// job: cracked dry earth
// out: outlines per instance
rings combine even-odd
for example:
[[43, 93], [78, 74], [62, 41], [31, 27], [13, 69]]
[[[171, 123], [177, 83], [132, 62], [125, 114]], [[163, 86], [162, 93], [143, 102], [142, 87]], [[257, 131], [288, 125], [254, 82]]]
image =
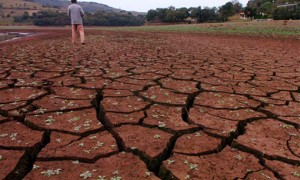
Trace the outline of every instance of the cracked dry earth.
[[68, 34], [60, 32], [54, 37], [40, 38], [0, 45], [0, 179], [153, 179], [299, 179], [300, 173], [300, 71], [299, 40], [286, 39], [256, 38], [234, 36], [164, 33], [148, 33], [92, 31], [88, 33], [86, 46], [70, 45]]

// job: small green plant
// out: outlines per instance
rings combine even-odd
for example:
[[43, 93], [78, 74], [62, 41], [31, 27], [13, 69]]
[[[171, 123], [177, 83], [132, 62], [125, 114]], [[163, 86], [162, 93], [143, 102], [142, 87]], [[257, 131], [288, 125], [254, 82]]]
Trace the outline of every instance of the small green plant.
[[46, 176], [49, 177], [55, 175], [59, 175], [61, 173], [62, 169], [54, 169], [56, 170], [52, 170], [42, 171], [41, 174]]
[[158, 134], [156, 134], [155, 136], [154, 134], [154, 139], [160, 139], [162, 137]]
[[174, 163], [176, 161], [174, 160], [167, 160], [168, 164], [169, 165]]
[[285, 124], [284, 124], [280, 125], [280, 126], [285, 129], [294, 128], [294, 126]]
[[81, 163], [77, 160], [76, 161], [72, 161], [72, 163], [77, 165]]
[[241, 155], [238, 155], [234, 157], [240, 161], [243, 159]]
[[163, 128], [167, 125], [163, 122], [158, 122], [158, 126], [159, 128]]
[[106, 177], [107, 176], [103, 176], [99, 175], [97, 179], [98, 180], [107, 180]]
[[147, 171], [145, 172], [146, 176], [147, 177], [151, 176], [151, 172]]
[[296, 177], [300, 177], [300, 173], [296, 171], [291, 173], [293, 174], [292, 175]]
[[86, 171], [80, 174], [80, 176], [81, 178], [86, 179], [91, 178], [92, 177], [92, 173], [90, 171]]
[[190, 163], [186, 160], [185, 159], [184, 164], [187, 164], [188, 165], [190, 170], [198, 170], [198, 166], [199, 165]]
[[39, 169], [41, 167], [35, 164], [33, 166], [33, 170]]

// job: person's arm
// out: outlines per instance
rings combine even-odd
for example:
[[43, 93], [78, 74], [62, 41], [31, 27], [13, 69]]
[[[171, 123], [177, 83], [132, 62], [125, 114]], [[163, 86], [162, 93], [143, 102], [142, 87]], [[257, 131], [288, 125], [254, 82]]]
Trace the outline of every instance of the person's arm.
[[84, 16], [84, 12], [81, 6], [80, 9], [80, 14], [82, 18]]

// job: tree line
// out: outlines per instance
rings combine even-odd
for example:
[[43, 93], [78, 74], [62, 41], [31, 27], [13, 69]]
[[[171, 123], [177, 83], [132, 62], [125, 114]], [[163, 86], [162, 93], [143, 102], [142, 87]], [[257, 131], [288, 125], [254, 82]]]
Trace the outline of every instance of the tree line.
[[195, 7], [187, 8], [176, 8], [172, 6], [168, 8], [161, 8], [153, 9], [149, 10], [146, 16], [146, 20], [149, 22], [168, 23], [175, 23], [188, 22], [192, 19], [196, 20], [198, 23], [211, 22], [223, 22], [227, 21], [229, 17], [237, 13], [244, 12], [246, 17], [250, 19], [263, 19], [272, 18], [276, 20], [300, 19], [300, 4], [299, 0], [250, 0], [244, 9], [242, 5], [238, 0], [233, 0], [225, 4], [218, 8], [215, 7], [211, 8], [207, 7], [203, 8], [201, 7], [193, 8]]
[[227, 21], [229, 17], [242, 10], [242, 4], [240, 3], [236, 0], [229, 2], [218, 8], [215, 7], [211, 8], [207, 7], [203, 8], [201, 6], [194, 8], [195, 7], [187, 8], [176, 8], [172, 6], [168, 8], [158, 8], [154, 10], [154, 9], [149, 10], [146, 16], [147, 21], [150, 22], [162, 22], [169, 23], [180, 22], [189, 21], [186, 19], [196, 19], [198, 23], [207, 22], [222, 22]]
[[300, 19], [300, 2], [296, 0], [250, 0], [247, 5], [245, 9], [245, 13], [248, 18], [261, 19], [272, 18], [275, 20], [283, 20], [296, 19]]
[[[90, 26], [136, 26], [143, 25], [144, 23], [144, 17], [142, 16], [134, 16], [129, 13], [125, 14], [113, 13], [108, 13], [100, 11], [93, 14], [89, 13], [86, 13], [84, 17], [84, 24]], [[31, 23], [38, 26], [61, 26], [70, 25], [70, 19], [67, 14], [67, 13], [56, 11], [41, 11], [37, 13], [34, 13], [30, 16], [28, 12], [24, 12], [23, 16], [18, 16], [14, 17], [14, 21], [16, 22], [23, 23]]]

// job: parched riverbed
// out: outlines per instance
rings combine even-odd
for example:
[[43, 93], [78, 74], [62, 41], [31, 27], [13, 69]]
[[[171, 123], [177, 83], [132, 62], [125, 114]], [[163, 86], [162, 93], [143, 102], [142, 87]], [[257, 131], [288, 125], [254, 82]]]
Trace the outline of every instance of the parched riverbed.
[[299, 179], [300, 173], [300, 69], [299, 40], [292, 39], [184, 33], [88, 31], [86, 45], [72, 45], [70, 29], [45, 32], [45, 34], [0, 44], [0, 179], [128, 179], [132, 180], [151, 179]]

